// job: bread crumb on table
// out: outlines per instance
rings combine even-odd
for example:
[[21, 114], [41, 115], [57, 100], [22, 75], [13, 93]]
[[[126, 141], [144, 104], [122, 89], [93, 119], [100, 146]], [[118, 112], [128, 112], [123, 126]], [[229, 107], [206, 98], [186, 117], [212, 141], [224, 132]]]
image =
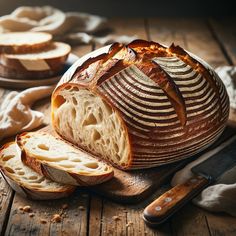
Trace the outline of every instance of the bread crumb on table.
[[119, 216], [114, 216], [111, 218], [115, 221], [116, 221], [120, 220]]
[[126, 227], [129, 227], [133, 225], [133, 222], [129, 221], [126, 225]]
[[51, 222], [56, 223], [60, 223], [62, 219], [61, 215], [57, 214], [54, 214], [51, 220]]
[[47, 222], [47, 220], [45, 219], [40, 219], [40, 223], [42, 224], [46, 224]]
[[27, 205], [25, 206], [24, 206], [22, 210], [25, 212], [30, 212], [31, 210], [31, 206]]
[[29, 213], [29, 217], [31, 217], [31, 218], [35, 216], [35, 214], [33, 213]]

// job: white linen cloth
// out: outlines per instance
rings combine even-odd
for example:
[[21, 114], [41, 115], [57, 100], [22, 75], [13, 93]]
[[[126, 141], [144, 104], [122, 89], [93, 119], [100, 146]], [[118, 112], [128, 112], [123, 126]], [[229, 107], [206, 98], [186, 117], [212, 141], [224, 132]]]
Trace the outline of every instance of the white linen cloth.
[[[232, 169], [226, 172], [219, 178], [215, 184], [208, 187], [201, 192], [197, 197], [193, 199], [193, 203], [207, 210], [214, 212], [225, 212], [233, 216], [236, 216], [236, 167], [233, 167]], [[230, 104], [231, 108], [236, 109], [236, 67], [228, 66], [217, 67], [216, 71], [224, 83], [228, 92], [230, 100]], [[184, 183], [185, 181], [193, 176], [191, 169], [194, 166], [200, 163], [208, 158], [218, 151], [222, 149], [226, 144], [222, 144], [214, 150], [204, 154], [196, 160], [192, 162], [176, 173], [172, 179], [171, 184], [172, 186], [176, 186], [178, 184]]]
[[107, 29], [107, 21], [105, 18], [85, 13], [75, 12], [67, 12], [65, 13], [58, 9], [49, 6], [37, 7], [32, 7], [25, 6], [15, 9], [11, 14], [0, 17], [0, 33], [15, 31], [24, 31], [43, 32], [47, 32], [53, 35], [55, 40], [65, 41], [69, 43], [77, 44], [82, 43], [87, 44], [92, 43], [107, 44], [116, 41], [123, 43], [129, 42], [138, 37], [136, 36], [121, 36], [112, 34], [98, 37], [96, 34], [99, 31]]
[[29, 131], [40, 126], [43, 123], [44, 117], [43, 113], [32, 109], [31, 107], [36, 101], [51, 95], [52, 92], [55, 86], [39, 86], [41, 87], [30, 88], [20, 92], [13, 91], [8, 94], [0, 105], [0, 141], [4, 138], [9, 137], [21, 132], [25, 131]]

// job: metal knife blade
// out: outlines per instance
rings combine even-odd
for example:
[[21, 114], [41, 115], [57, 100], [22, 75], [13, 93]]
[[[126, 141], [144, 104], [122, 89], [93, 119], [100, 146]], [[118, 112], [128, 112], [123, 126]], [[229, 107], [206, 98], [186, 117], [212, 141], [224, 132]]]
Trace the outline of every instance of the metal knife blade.
[[216, 181], [223, 173], [232, 168], [236, 165], [236, 135], [222, 145], [226, 146], [218, 152], [214, 154], [206, 160], [195, 166], [190, 170], [196, 175], [200, 175], [212, 181]]

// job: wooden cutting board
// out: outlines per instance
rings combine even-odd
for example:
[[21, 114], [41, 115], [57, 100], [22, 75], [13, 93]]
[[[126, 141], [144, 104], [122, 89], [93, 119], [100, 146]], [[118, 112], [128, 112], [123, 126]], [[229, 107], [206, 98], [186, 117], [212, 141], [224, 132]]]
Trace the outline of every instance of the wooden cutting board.
[[[192, 160], [198, 157], [204, 153], [200, 153], [187, 160], [150, 169], [130, 171], [122, 171], [114, 167], [114, 178], [107, 182], [96, 186], [90, 187], [90, 190], [94, 191], [99, 194], [108, 198], [115, 201], [125, 203], [133, 203], [138, 202], [143, 200], [153, 193], [165, 182], [178, 170]], [[228, 125], [224, 132], [218, 140], [210, 147], [206, 150], [204, 152], [208, 151], [213, 149], [223, 142], [230, 138], [234, 134], [236, 134], [236, 129]], [[60, 138], [50, 126], [48, 126], [41, 129], [41, 130], [49, 133], [55, 136]]]

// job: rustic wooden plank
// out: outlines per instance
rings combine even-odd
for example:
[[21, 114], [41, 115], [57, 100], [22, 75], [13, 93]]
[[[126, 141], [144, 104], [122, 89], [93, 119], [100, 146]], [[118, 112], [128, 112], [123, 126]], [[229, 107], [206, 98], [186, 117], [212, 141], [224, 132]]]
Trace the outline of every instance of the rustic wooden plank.
[[175, 235], [180, 236], [197, 235], [206, 236], [210, 235], [210, 232], [209, 232], [205, 214], [204, 215], [204, 211], [196, 207], [191, 204], [189, 204], [184, 207], [178, 212], [175, 215], [171, 220], [172, 227], [172, 231], [175, 232]]
[[235, 23], [236, 25], [236, 20], [235, 16], [230, 18], [213, 18], [209, 20], [209, 25], [212, 31], [212, 32], [216, 39], [219, 43], [223, 51], [228, 59], [230, 64], [232, 64], [236, 65], [236, 30]]
[[89, 223], [89, 235], [95, 235], [99, 236], [102, 229], [102, 223], [103, 225], [102, 219], [103, 203], [103, 199], [100, 197], [93, 194], [91, 196], [90, 206]]
[[164, 44], [169, 45], [173, 42], [177, 44], [194, 53], [205, 60], [209, 63], [214, 67], [222, 65], [227, 64], [227, 61], [220, 48], [218, 44], [210, 32], [205, 20], [201, 19], [187, 19], [163, 18], [158, 19], [148, 19], [149, 31], [151, 40], [153, 40]]
[[[33, 201], [23, 198], [16, 194], [12, 207], [5, 235], [86, 235], [87, 229], [87, 223], [88, 207], [89, 195], [82, 191], [78, 191], [69, 198], [51, 201]], [[61, 217], [61, 222], [53, 222], [53, 218], [54, 214], [59, 214]], [[30, 206], [31, 210], [29, 213], [20, 209], [25, 206]]]
[[93, 47], [92, 45], [78, 45], [80, 46], [76, 46], [72, 48], [72, 53], [78, 56], [79, 57], [81, 57], [91, 51]]
[[0, 235], [3, 235], [8, 220], [8, 216], [10, 211], [14, 193], [10, 187], [7, 183], [3, 178], [1, 174], [0, 175]]
[[[224, 19], [220, 18], [209, 19], [209, 27], [211, 30], [213, 35], [214, 35], [220, 46], [222, 51], [227, 59], [228, 63], [231, 65], [236, 65], [236, 28], [235, 26], [236, 18], [228, 18]], [[236, 110], [231, 108], [230, 113], [230, 120], [236, 123]]]
[[236, 218], [228, 215], [226, 214], [221, 214], [217, 213], [213, 214], [208, 212], [206, 214], [209, 228], [211, 235], [212, 236], [219, 236], [223, 235], [230, 236], [235, 236], [236, 234]]
[[113, 29], [114, 29], [113, 34], [117, 35], [121, 35], [134, 36], [138, 38], [145, 39], [147, 39], [147, 34], [145, 28], [145, 24], [144, 19], [140, 18], [129, 18], [131, 19], [123, 18], [113, 18], [108, 20], [108, 26]]

